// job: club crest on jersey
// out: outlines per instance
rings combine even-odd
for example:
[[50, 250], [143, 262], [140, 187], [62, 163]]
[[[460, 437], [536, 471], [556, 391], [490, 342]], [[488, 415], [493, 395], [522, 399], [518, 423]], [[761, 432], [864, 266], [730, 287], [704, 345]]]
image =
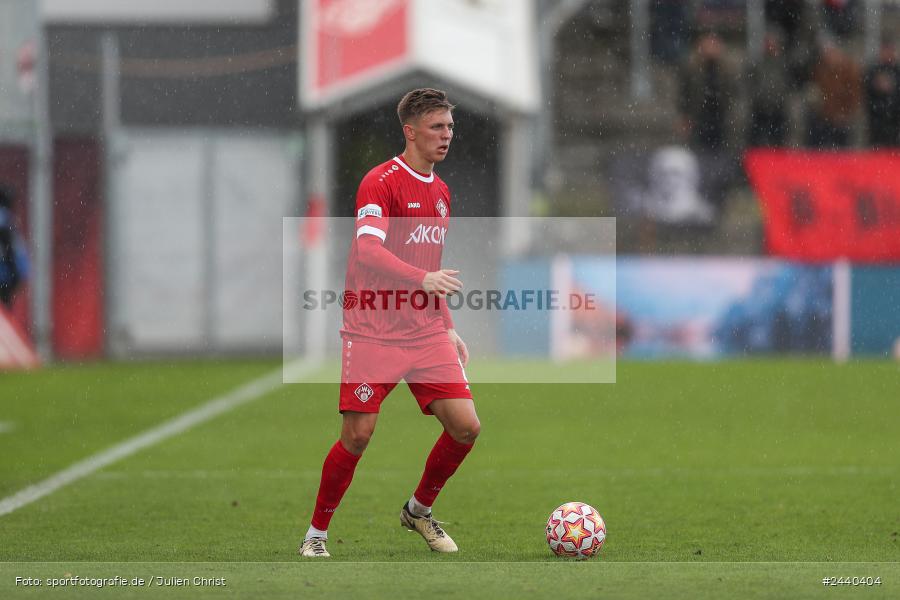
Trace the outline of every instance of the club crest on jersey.
[[448, 208], [446, 204], [442, 198], [439, 199], [436, 204], [436, 208], [439, 213], [441, 217], [446, 218], [448, 214]]
[[422, 244], [420, 243], [444, 245], [447, 228], [443, 227], [419, 224], [410, 234], [404, 245], [408, 245], [411, 243]]
[[359, 400], [364, 403], [368, 401], [374, 394], [373, 390], [367, 383], [363, 383], [357, 387], [354, 393]]

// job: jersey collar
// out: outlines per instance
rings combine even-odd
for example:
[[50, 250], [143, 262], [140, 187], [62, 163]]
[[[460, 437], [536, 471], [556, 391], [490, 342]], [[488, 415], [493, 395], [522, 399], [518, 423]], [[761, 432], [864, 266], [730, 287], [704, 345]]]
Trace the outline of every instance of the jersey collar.
[[423, 182], [428, 183], [433, 182], [434, 178], [434, 172], [432, 171], [427, 177], [421, 174], [413, 169], [408, 165], [398, 156], [397, 156], [392, 159], [407, 171], [411, 175], [415, 178]]

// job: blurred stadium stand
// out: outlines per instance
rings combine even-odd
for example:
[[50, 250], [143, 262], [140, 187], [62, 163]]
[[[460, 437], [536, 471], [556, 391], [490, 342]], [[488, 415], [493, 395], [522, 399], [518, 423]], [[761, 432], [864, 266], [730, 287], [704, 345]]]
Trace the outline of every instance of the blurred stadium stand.
[[[30, 69], [26, 48], [29, 12], [14, 0], [4, 0], [6, 42], [0, 42], [0, 178], [17, 188], [31, 210], [17, 213], [21, 227], [32, 231], [37, 274], [12, 311], [30, 324], [43, 354], [72, 358], [139, 355], [133, 332], [117, 327], [117, 315], [134, 314], [118, 304], [121, 268], [135, 257], [116, 244], [115, 222], [153, 223], [117, 212], [132, 204], [115, 198], [153, 180], [152, 172], [130, 179], [124, 143], [152, 145], [167, 135], [183, 162], [166, 156], [198, 192], [192, 220], [205, 213], [209, 222], [197, 223], [201, 245], [191, 250], [203, 289], [183, 302], [199, 303], [197, 336], [145, 347], [147, 351], [202, 353], [278, 350], [271, 322], [257, 321], [258, 337], [222, 338], [219, 324], [225, 314], [215, 299], [216, 281], [228, 278], [227, 257], [215, 249], [228, 230], [228, 207], [258, 200], [258, 186], [246, 176], [247, 189], [222, 201], [219, 156], [238, 153], [247, 172], [267, 174], [267, 152], [284, 152], [274, 180], [294, 179], [281, 187], [274, 210], [302, 216], [319, 196], [330, 200], [329, 215], [345, 216], [357, 181], [366, 169], [399, 149], [392, 108], [399, 89], [416, 84], [446, 85], [460, 104], [454, 151], [440, 172], [455, 192], [459, 216], [606, 216], [618, 218], [618, 252], [631, 255], [708, 255], [763, 256], [767, 250], [760, 204], [742, 168], [751, 109], [747, 69], [762, 53], [765, 33], [775, 27], [789, 46], [784, 58], [793, 82], [787, 97], [787, 148], [804, 148], [815, 91], [810, 77], [821, 47], [838, 46], [858, 64], [861, 76], [877, 56], [881, 40], [900, 37], [900, 0], [841, 0], [534, 0], [536, 76], [544, 85], [536, 115], [423, 68], [324, 108], [304, 112], [300, 95], [304, 51], [302, 3], [295, 0], [256, 0], [253, 16], [231, 18], [214, 9], [201, 19], [130, 17], [120, 8], [98, 13], [75, 19], [60, 9], [42, 28], [48, 58], [46, 124], [40, 111], [29, 117], [23, 70]], [[713, 32], [722, 41], [724, 58], [734, 68], [735, 92], [727, 95], [726, 143], [712, 152], [692, 145], [683, 110], [684, 62], [689, 61], [698, 35]], [[849, 148], [864, 152], [869, 138], [863, 100], [849, 110]], [[246, 265], [261, 265], [268, 255], [256, 234], [236, 239]], [[452, 0], [447, 10], [489, 12], [503, 9], [505, 0]], [[44, 152], [56, 158], [42, 180], [38, 129], [50, 125]], [[399, 7], [407, 2], [347, 3], [347, 7]], [[327, 119], [329, 142], [322, 146], [316, 119]], [[42, 182], [53, 182], [53, 203], [43, 199]], [[35, 239], [39, 236], [56, 242], [52, 255]], [[322, 148], [334, 148], [333, 165], [319, 155]], [[247, 141], [267, 151], [234, 150]], [[323, 164], [332, 175], [320, 186]], [[680, 206], [663, 206], [674, 193]], [[52, 220], [39, 211], [53, 204]], [[517, 146], [527, 146], [528, 155], [515, 155]], [[56, 8], [79, 4], [56, 0]], [[41, 293], [52, 286], [52, 299]]]
[[[631, 218], [620, 209], [621, 194], [614, 181], [618, 157], [633, 162], [638, 155], [646, 163], [646, 155], [656, 148], [687, 142], [679, 126], [679, 92], [683, 71], [678, 67], [689, 58], [696, 34], [713, 31], [724, 41], [726, 57], [741, 75], [752, 61], [748, 49], [762, 42], [749, 38], [747, 3], [740, 0], [648, 2], [648, 31], [651, 37], [661, 29], [676, 41], [656, 44], [667, 51], [658, 51], [647, 72], [651, 97], [636, 101], [632, 88], [631, 21], [622, 18], [637, 4], [628, 0], [590, 1], [557, 33], [556, 40], [554, 98], [557, 124], [554, 155], [544, 180], [550, 214], [615, 215], [619, 220], [618, 250], [625, 253], [684, 254], [757, 254], [763, 252], [763, 235], [758, 206], [740, 168], [740, 158], [746, 146], [749, 119], [748, 82], [741, 76], [728, 123], [728, 144], [717, 154], [731, 160], [725, 174], [726, 183], [717, 204], [722, 210], [712, 227], [673, 226], [640, 218]], [[805, 73], [813, 67], [817, 44], [833, 41], [843, 47], [862, 66], [876, 57], [866, 49], [878, 45], [868, 39], [864, 10], [878, 3], [849, 2], [854, 17], [849, 31], [840, 37], [832, 33], [825, 23], [825, 2], [804, 1], [803, 21], [798, 25], [798, 50], [790, 56], [801, 79], [788, 97], [788, 147], [801, 148], [805, 141], [806, 99], [811, 86]], [[885, 2], [880, 13], [880, 31], [873, 34], [891, 41], [900, 31], [900, 3]], [[862, 105], [855, 112], [851, 136], [852, 146], [864, 149], [867, 134]], [[764, 27], [785, 35], [777, 23], [767, 20]], [[655, 19], [670, 18], [671, 27], [655, 26]]]

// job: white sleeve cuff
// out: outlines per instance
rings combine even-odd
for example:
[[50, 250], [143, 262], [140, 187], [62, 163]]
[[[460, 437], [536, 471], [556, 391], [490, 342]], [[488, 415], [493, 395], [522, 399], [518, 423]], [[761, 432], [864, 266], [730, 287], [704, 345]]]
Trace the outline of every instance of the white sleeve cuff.
[[365, 225], [358, 228], [356, 236], [358, 238], [364, 234], [368, 234], [373, 235], [380, 238], [384, 242], [386, 238], [386, 234], [385, 231], [369, 225]]

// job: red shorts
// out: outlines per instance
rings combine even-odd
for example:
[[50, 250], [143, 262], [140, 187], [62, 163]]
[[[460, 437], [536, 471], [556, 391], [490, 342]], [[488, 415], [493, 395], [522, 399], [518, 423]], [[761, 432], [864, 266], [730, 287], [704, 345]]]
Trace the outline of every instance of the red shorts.
[[394, 346], [344, 338], [342, 343], [343, 353], [339, 410], [369, 413], [378, 413], [382, 402], [401, 379], [405, 379], [423, 414], [432, 414], [427, 406], [435, 399], [472, 398], [467, 379], [456, 351], [448, 338], [444, 341], [418, 346]]

